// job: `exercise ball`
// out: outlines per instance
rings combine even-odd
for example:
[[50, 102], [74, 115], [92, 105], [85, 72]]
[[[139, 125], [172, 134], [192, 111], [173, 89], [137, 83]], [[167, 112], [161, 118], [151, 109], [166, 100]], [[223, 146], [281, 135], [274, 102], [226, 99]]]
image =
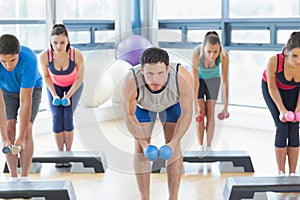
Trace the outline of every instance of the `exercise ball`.
[[100, 79], [98, 83], [97, 84], [95, 94], [95, 98], [98, 106], [99, 105], [100, 105], [107, 101], [112, 95], [114, 86], [113, 80], [109, 73], [105, 73]]
[[118, 60], [120, 59], [116, 60], [108, 67], [107, 73], [112, 77], [113, 83], [114, 89], [113, 87], [112, 102], [115, 103], [120, 103], [122, 100], [122, 93], [121, 88], [123, 79], [125, 76], [129, 71], [132, 66], [131, 64], [123, 60]]
[[84, 86], [82, 95], [80, 100], [80, 104], [85, 106], [86, 107], [98, 107], [97, 97], [96, 96], [98, 84], [100, 81], [103, 75], [107, 71], [107, 67], [114, 59], [115, 61], [115, 52], [114, 50], [110, 51], [96, 50], [92, 50], [94, 51], [89, 52], [85, 55], [86, 59], [85, 60], [85, 69]]
[[126, 37], [118, 43], [116, 50], [116, 58], [119, 59], [123, 60], [129, 63], [133, 66], [134, 66], [140, 63], [140, 58], [145, 49], [146, 49], [153, 46], [152, 45], [150, 41], [146, 38], [142, 36], [138, 35], [132, 35]]

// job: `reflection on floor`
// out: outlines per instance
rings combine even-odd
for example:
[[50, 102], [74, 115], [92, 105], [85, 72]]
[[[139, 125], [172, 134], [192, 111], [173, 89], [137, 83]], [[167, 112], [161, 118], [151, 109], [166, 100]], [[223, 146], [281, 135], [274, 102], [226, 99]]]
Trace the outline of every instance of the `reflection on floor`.
[[[134, 141], [125, 126], [123, 120], [115, 120], [98, 123], [98, 125], [89, 125], [77, 129], [73, 147], [73, 150], [105, 150], [109, 166], [105, 174], [70, 174], [67, 169], [59, 169], [54, 167], [54, 164], [44, 164], [40, 173], [30, 174], [31, 180], [71, 180], [75, 189], [78, 200], [93, 199], [118, 200], [139, 199], [139, 195], [135, 178], [133, 171], [131, 160], [121, 158], [122, 155], [128, 156], [132, 155]], [[184, 169], [179, 196], [179, 199], [199, 200], [219, 200], [223, 199], [223, 189], [227, 177], [232, 176], [275, 176], [277, 173], [273, 144], [274, 138], [274, 133], [270, 132], [226, 126], [226, 124], [217, 124], [215, 139], [213, 150], [245, 150], [250, 154], [254, 167], [255, 173], [220, 173], [219, 168], [219, 163], [210, 163], [198, 164], [184, 163]], [[168, 193], [165, 173], [160, 174], [151, 174], [151, 198], [155, 200], [163, 200], [168, 199]], [[35, 135], [35, 151], [41, 150], [44, 151], [56, 149], [53, 136], [50, 132], [46, 134]], [[195, 124], [193, 123], [182, 141], [182, 150], [197, 150], [197, 144]], [[269, 193], [263, 196], [267, 199], [300, 199], [297, 194], [279, 194]], [[161, 126], [157, 125], [154, 130], [152, 143], [159, 146], [163, 143], [163, 136], [161, 132]], [[1, 173], [1, 180], [6, 181], [10, 180], [8, 174]], [[1, 163], [4, 164], [4, 156], [1, 156]], [[120, 162], [125, 162], [128, 164], [120, 164]]]

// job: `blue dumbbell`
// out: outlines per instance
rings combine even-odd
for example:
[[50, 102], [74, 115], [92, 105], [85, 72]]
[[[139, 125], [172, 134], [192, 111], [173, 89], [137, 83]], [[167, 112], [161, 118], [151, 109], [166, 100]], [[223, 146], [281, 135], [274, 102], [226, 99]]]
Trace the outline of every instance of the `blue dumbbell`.
[[150, 145], [146, 147], [144, 151], [144, 155], [151, 161], [153, 161], [157, 160], [158, 156], [158, 151], [157, 147], [153, 145]]
[[61, 105], [63, 106], [67, 106], [69, 102], [67, 98], [63, 98], [61, 101]]
[[11, 151], [11, 146], [5, 146], [2, 148], [2, 152], [5, 154], [9, 154]]
[[62, 103], [61, 99], [58, 97], [54, 97], [56, 98], [53, 98], [52, 104], [55, 106], [60, 106]]
[[159, 150], [159, 155], [163, 160], [167, 160], [172, 156], [173, 152], [171, 147], [167, 145], [162, 146]]

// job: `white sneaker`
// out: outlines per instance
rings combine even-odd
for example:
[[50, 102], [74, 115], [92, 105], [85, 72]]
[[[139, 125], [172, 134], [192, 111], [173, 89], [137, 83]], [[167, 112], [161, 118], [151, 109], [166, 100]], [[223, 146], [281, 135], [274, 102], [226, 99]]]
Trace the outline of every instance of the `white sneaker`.
[[286, 176], [285, 173], [286, 172], [280, 171], [278, 175], [279, 177], [283, 177]]
[[24, 176], [25, 177], [22, 176], [19, 181], [22, 182], [30, 182], [30, 179], [29, 178]]
[[295, 173], [290, 173], [289, 176], [293, 176], [291, 177], [296, 176], [298, 175]]
[[199, 145], [197, 149], [199, 151], [204, 151], [204, 149], [203, 145]]
[[207, 146], [205, 150], [206, 151], [211, 151], [211, 147]]
[[18, 180], [19, 182], [18, 177], [10, 177], [10, 182], [18, 182]]

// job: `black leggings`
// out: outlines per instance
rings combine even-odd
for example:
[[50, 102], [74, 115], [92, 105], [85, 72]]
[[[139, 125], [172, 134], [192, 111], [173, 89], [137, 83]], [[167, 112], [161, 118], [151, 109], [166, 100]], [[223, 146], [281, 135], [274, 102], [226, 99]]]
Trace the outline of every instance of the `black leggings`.
[[[262, 81], [262, 90], [263, 96], [268, 107], [271, 113], [276, 127], [275, 146], [280, 148], [288, 146], [293, 147], [298, 147], [299, 145], [299, 122], [281, 122], [279, 119], [279, 111], [277, 107], [273, 101], [269, 93], [267, 83], [264, 81]], [[290, 90], [283, 90], [279, 88], [279, 92], [282, 99], [283, 103], [287, 110], [292, 111], [294, 111], [296, 107], [298, 98], [299, 88], [297, 88]]]

